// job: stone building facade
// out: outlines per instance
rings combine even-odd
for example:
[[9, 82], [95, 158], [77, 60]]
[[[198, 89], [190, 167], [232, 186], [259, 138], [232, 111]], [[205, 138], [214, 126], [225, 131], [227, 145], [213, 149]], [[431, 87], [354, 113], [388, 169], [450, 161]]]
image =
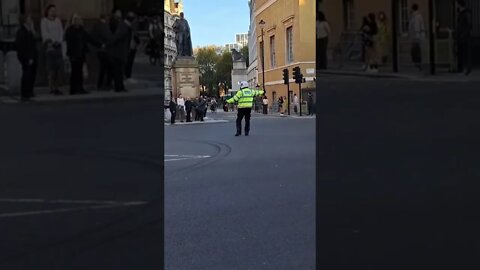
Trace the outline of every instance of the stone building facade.
[[[263, 72], [265, 75], [265, 85], [268, 99], [275, 102], [281, 96], [288, 96], [287, 87], [284, 83], [283, 78], [283, 69], [289, 69], [291, 82], [290, 89], [290, 95], [299, 94], [298, 87], [293, 85], [292, 75], [294, 67], [299, 66], [306, 80], [302, 85], [302, 96], [306, 98], [307, 92], [315, 92], [315, 36], [316, 18], [315, 0], [255, 0], [254, 13], [256, 28], [256, 32], [258, 59], [258, 81], [261, 85], [263, 81]], [[261, 20], [265, 22], [263, 38], [259, 24]], [[262, 52], [264, 55], [265, 64], [264, 73], [262, 70]]]
[[170, 100], [173, 93], [173, 81], [172, 66], [175, 59], [177, 55], [177, 50], [175, 42], [175, 34], [173, 30], [173, 25], [176, 20], [179, 16], [180, 12], [183, 12], [183, 1], [177, 2], [173, 0], [166, 0], [164, 3], [164, 27], [165, 31], [164, 46], [164, 78], [165, 96], [165, 100]]

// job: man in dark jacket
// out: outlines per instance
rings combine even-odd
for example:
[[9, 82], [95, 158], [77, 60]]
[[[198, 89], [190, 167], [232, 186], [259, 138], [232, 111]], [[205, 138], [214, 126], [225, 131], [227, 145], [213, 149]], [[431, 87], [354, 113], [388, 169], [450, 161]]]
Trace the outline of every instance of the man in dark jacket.
[[36, 75], [38, 53], [36, 45], [35, 34], [33, 24], [31, 17], [26, 15], [22, 15], [20, 19], [21, 24], [16, 36], [16, 42], [17, 56], [22, 66], [21, 93], [22, 101], [28, 101], [34, 96], [34, 92], [33, 92]]
[[127, 79], [130, 79], [132, 75], [133, 67], [136, 55], [137, 50], [140, 44], [140, 39], [136, 30], [137, 26], [136, 25], [136, 16], [133, 12], [129, 12], [127, 16], [127, 21], [128, 21], [132, 24], [131, 26], [132, 32], [130, 41], [129, 46], [128, 57], [126, 66], [125, 75]]
[[172, 125], [175, 124], [176, 115], [177, 109], [177, 104], [175, 102], [174, 98], [172, 98], [169, 103], [169, 108], [171, 115], [171, 123]]
[[204, 116], [206, 108], [207, 108], [206, 101], [203, 96], [200, 96], [198, 103], [197, 110], [197, 114], [200, 121], [204, 121]]
[[85, 94], [89, 93], [83, 88], [83, 67], [85, 63], [86, 59], [86, 54], [88, 51], [88, 44], [92, 44], [98, 47], [102, 46], [91, 37], [83, 27], [83, 21], [81, 17], [75, 14], [72, 19], [72, 25], [68, 27], [65, 33], [65, 40], [67, 44], [67, 56], [69, 57], [71, 65], [70, 86], [70, 95], [81, 94]]
[[[102, 90], [107, 90], [111, 89], [112, 77], [112, 67], [111, 62], [105, 48], [101, 48], [97, 51], [97, 55], [99, 63], [99, 71], [97, 83], [97, 89], [101, 91]], [[112, 38], [112, 33], [110, 30], [107, 17], [106, 15], [101, 15], [99, 21], [95, 25], [92, 32], [92, 37], [100, 43], [105, 44]]]
[[111, 29], [114, 30], [112, 39], [110, 41], [106, 46], [106, 49], [109, 54], [110, 59], [112, 60], [114, 81], [115, 83], [115, 92], [125, 92], [127, 91], [124, 85], [124, 78], [125, 68], [128, 58], [128, 56], [132, 34], [131, 22], [128, 19], [124, 21], [122, 19], [122, 13], [120, 10], [116, 10], [112, 18], [111, 24]]
[[191, 100], [189, 99], [191, 98], [187, 98], [186, 103], [185, 101], [186, 118], [186, 122], [192, 122], [191, 119], [191, 114], [193, 106], [193, 104]]
[[470, 10], [466, 6], [465, 0], [457, 0], [457, 9], [459, 13], [458, 18], [456, 30], [457, 47], [458, 59], [458, 68], [459, 72], [465, 72], [466, 76], [470, 74], [472, 70], [472, 42], [471, 38], [472, 30], [472, 15]]

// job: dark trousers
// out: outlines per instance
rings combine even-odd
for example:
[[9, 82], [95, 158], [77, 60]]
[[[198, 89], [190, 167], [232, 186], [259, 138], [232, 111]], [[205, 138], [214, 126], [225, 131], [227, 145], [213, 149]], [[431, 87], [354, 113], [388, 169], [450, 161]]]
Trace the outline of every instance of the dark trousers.
[[111, 62], [108, 55], [104, 52], [99, 52], [97, 55], [99, 62], [99, 72], [97, 84], [97, 87], [99, 90], [111, 87], [112, 79], [112, 67]]
[[171, 124], [175, 124], [176, 114], [176, 110], [170, 110], [171, 114]]
[[112, 63], [113, 65], [113, 71], [114, 83], [115, 91], [125, 91], [124, 78], [125, 64], [122, 60], [118, 59], [114, 59]]
[[244, 117], [245, 119], [245, 134], [248, 134], [250, 130], [250, 121], [252, 108], [239, 108], [237, 114], [236, 124], [237, 130], [237, 134], [241, 134], [242, 128], [242, 121]]
[[22, 64], [22, 68], [21, 89], [21, 97], [24, 98], [30, 98], [34, 96], [34, 91], [33, 91], [36, 78], [36, 74], [37, 64], [35, 60], [31, 66], [27, 63]]
[[313, 111], [313, 104], [308, 104], [307, 107], [308, 111], [308, 115], [313, 115], [314, 114]]
[[132, 50], [132, 48], [129, 52], [128, 58], [126, 66], [125, 75], [127, 79], [131, 78], [132, 76], [133, 67], [136, 54], [136, 50]]
[[191, 122], [191, 110], [187, 110], [186, 113], [186, 120], [187, 122]]
[[421, 44], [417, 42], [413, 42], [411, 45], [411, 54], [412, 62], [417, 65], [420, 65], [422, 61], [422, 53], [420, 45]]
[[194, 120], [199, 121], [204, 121], [204, 110], [202, 109], [197, 109], [196, 112], [196, 117], [195, 117], [196, 119]]
[[458, 49], [458, 71], [462, 72], [464, 71], [470, 73], [472, 70], [472, 56], [473, 58], [472, 49], [472, 45], [470, 40], [466, 40], [462, 41], [458, 41], [457, 43]]
[[263, 104], [262, 107], [263, 105], [263, 114], [268, 114], [268, 105]]
[[325, 38], [317, 39], [317, 43], [318, 42], [316, 46], [317, 52], [316, 50], [317, 65], [317, 69], [323, 69], [323, 70], [327, 69], [327, 53], [328, 37]]
[[71, 58], [70, 61], [71, 65], [70, 84], [70, 94], [75, 94], [80, 92], [84, 90], [83, 85], [83, 67], [85, 60], [86, 59], [80, 58], [74, 58], [76, 59]]

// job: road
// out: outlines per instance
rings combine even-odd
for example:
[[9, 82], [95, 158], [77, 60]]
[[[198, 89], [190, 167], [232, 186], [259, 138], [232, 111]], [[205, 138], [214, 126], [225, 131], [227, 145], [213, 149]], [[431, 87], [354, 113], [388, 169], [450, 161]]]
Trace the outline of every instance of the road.
[[347, 78], [340, 80], [320, 80], [317, 126], [317, 188], [316, 197], [318, 201], [317, 224], [318, 247], [317, 252], [318, 266], [322, 269], [480, 269], [478, 260], [480, 236], [478, 229], [480, 225], [478, 206], [480, 202], [479, 162], [480, 114], [480, 84], [472, 82], [427, 82], [375, 79]]
[[161, 269], [163, 222], [161, 214], [163, 207], [163, 114], [158, 108], [161, 100], [146, 101], [119, 101], [110, 103], [0, 106], [0, 122], [2, 127], [0, 134], [0, 229], [1, 233], [0, 250], [0, 269], [10, 270], [45, 269]]
[[[165, 126], [166, 177], [165, 182], [165, 216], [166, 220], [165, 237], [166, 270], [225, 269], [314, 269], [315, 259], [315, 120], [253, 116], [252, 121], [252, 129], [249, 137], [235, 137], [235, 123], [232, 117], [221, 113], [210, 117], [218, 119], [228, 119], [228, 123], [182, 126]], [[181, 156], [196, 157], [186, 160], [180, 160]]]

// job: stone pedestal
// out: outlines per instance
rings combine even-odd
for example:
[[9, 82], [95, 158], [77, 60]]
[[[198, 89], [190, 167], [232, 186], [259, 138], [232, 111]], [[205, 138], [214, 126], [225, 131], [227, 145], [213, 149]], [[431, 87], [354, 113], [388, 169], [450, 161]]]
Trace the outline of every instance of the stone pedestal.
[[172, 68], [172, 79], [173, 93], [172, 93], [175, 98], [180, 94], [185, 98], [197, 98], [200, 94], [200, 74], [198, 64], [194, 57], [178, 57], [175, 61]]

